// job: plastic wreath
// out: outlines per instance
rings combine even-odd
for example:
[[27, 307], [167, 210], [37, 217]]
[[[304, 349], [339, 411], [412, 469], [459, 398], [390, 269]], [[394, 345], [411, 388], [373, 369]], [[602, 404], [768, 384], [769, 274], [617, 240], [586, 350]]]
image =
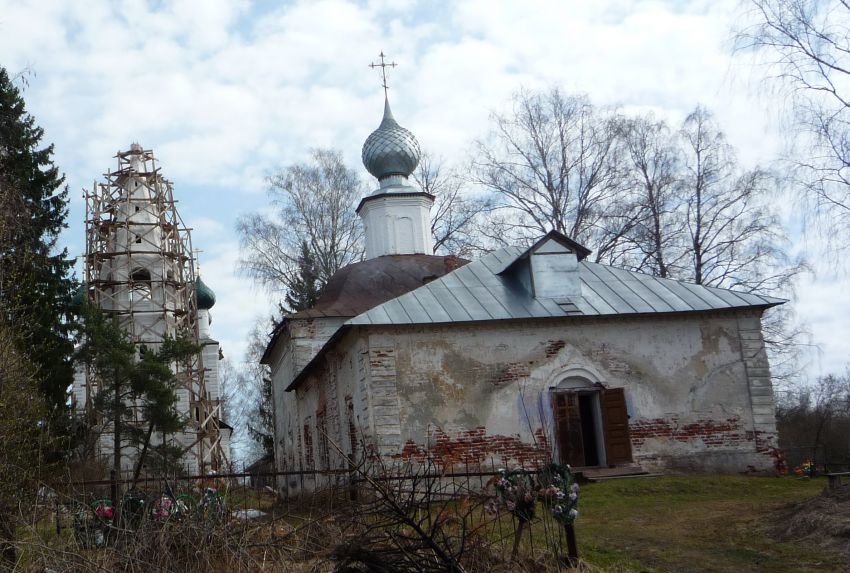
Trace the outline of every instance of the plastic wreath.
[[104, 499], [98, 500], [92, 504], [94, 513], [97, 517], [103, 520], [111, 520], [114, 515], [114, 509], [111, 501], [108, 497]]
[[540, 488], [538, 493], [542, 501], [549, 509], [554, 519], [565, 526], [573, 524], [578, 515], [578, 508], [579, 486], [570, 470], [568, 465], [563, 466], [558, 464], [551, 463], [539, 473]]
[[798, 466], [794, 469], [795, 474], [801, 477], [814, 477], [816, 469], [814, 462], [810, 459], [806, 458], [803, 463]]
[[175, 511], [174, 502], [171, 497], [164, 495], [154, 501], [154, 502], [150, 509], [152, 518], [156, 521], [164, 521], [170, 518]]
[[495, 488], [499, 501], [522, 523], [532, 520], [535, 514], [535, 506], [537, 499], [537, 487], [531, 475], [526, 470], [499, 470], [499, 475], [495, 483]]
[[535, 507], [538, 500], [546, 506], [555, 520], [565, 526], [572, 525], [578, 516], [579, 486], [569, 466], [551, 463], [538, 472], [531, 472], [524, 470], [499, 470], [499, 476], [495, 482], [497, 498], [487, 509], [496, 512], [499, 505], [503, 506], [509, 511], [522, 523], [532, 520], [535, 515]]

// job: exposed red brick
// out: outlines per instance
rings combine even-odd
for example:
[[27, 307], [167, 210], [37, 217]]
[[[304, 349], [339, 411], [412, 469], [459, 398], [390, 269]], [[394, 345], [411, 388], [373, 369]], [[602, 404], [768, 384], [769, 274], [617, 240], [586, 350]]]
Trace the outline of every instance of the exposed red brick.
[[493, 377], [492, 382], [496, 387], [501, 386], [530, 376], [530, 369], [527, 363], [521, 362], [506, 363], [497, 374]]
[[488, 435], [484, 427], [477, 427], [473, 429], [460, 431], [451, 435], [439, 429], [435, 430], [430, 437], [430, 448], [411, 441], [406, 442], [401, 452], [394, 457], [406, 460], [423, 461], [428, 458], [447, 468], [454, 466], [480, 466], [490, 463], [496, 463], [502, 466], [521, 465], [533, 467], [548, 463], [550, 459], [549, 447], [544, 433], [541, 428], [535, 432], [536, 443], [525, 443], [518, 436]]
[[559, 340], [554, 341], [550, 340], [547, 345], [546, 350], [546, 357], [550, 358], [558, 354], [566, 345], [565, 341]]
[[643, 419], [630, 422], [629, 429], [632, 443], [636, 448], [640, 448], [648, 438], [664, 438], [682, 442], [688, 442], [699, 439], [708, 448], [726, 448], [739, 446], [745, 443], [755, 441], [751, 432], [743, 431], [739, 417], [731, 417], [724, 420], [706, 419], [682, 423], [676, 415], [669, 418]]
[[777, 434], [774, 432], [756, 431], [751, 433], [749, 431], [747, 435], [751, 435], [756, 444], [756, 452], [768, 454], [778, 446]]

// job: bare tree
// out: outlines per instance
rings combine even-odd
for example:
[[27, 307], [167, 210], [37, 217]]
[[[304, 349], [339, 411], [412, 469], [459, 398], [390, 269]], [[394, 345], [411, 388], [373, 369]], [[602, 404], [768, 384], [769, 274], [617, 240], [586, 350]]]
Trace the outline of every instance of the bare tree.
[[466, 257], [481, 253], [485, 251], [481, 236], [477, 231], [481, 223], [481, 217], [492, 209], [492, 199], [486, 196], [474, 195], [464, 187], [464, 181], [454, 169], [446, 168], [442, 159], [434, 160], [427, 152], [422, 155], [416, 171], [412, 174], [415, 184], [423, 191], [435, 196], [435, 202], [431, 212], [431, 230], [434, 241], [434, 252]]
[[306, 241], [314, 260], [322, 286], [340, 268], [360, 259], [363, 254], [361, 221], [354, 210], [363, 193], [363, 188], [356, 172], [345, 165], [339, 150], [315, 149], [312, 153], [310, 162], [293, 164], [269, 178], [269, 193], [274, 211], [272, 216], [257, 213], [241, 216], [236, 223], [242, 250], [240, 267], [243, 272], [271, 291], [288, 291], [294, 287], [298, 277], [298, 263], [302, 242]]
[[685, 120], [681, 133], [684, 157], [684, 173], [679, 183], [685, 204], [686, 228], [689, 244], [689, 263], [685, 278], [699, 284], [763, 293], [777, 292], [790, 286], [790, 282], [805, 266], [789, 261], [785, 249], [787, 240], [779, 217], [771, 206], [773, 178], [763, 169], [744, 170], [739, 166], [733, 150], [716, 124], [711, 113], [704, 108], [698, 107]]
[[803, 352], [813, 346], [811, 334], [805, 324], [801, 324], [798, 320], [792, 302], [768, 309], [762, 317], [762, 329], [765, 345], [769, 358], [772, 382], [775, 388], [781, 390], [796, 387], [800, 382], [805, 373], [801, 359]]
[[682, 273], [682, 264], [686, 254], [685, 233], [680, 181], [682, 162], [682, 154], [675, 137], [665, 122], [648, 115], [640, 117], [622, 117], [619, 124], [625, 152], [624, 156], [628, 170], [625, 181], [632, 194], [637, 211], [634, 215], [634, 225], [630, 233], [625, 237], [616, 253], [614, 263], [664, 278], [676, 277]]
[[[780, 446], [788, 449], [811, 448], [805, 455], [814, 460], [827, 461], [841, 465], [850, 464], [850, 445], [847, 438], [850, 427], [850, 370], [843, 375], [830, 374], [819, 378], [812, 383], [795, 392], [788, 392], [787, 398], [779, 403], [777, 409], [777, 424], [780, 434]], [[826, 459], [822, 460], [821, 453]]]
[[833, 247], [844, 249], [850, 236], [850, 118], [850, 3], [846, 0], [749, 0], [752, 22], [736, 33], [737, 50], [751, 51], [764, 57], [771, 70], [771, 76], [790, 97], [796, 122], [790, 133], [798, 148], [789, 155], [799, 182], [807, 192], [804, 196]]
[[[790, 258], [787, 252], [788, 240], [772, 202], [775, 197], [776, 179], [762, 169], [745, 170], [740, 167], [734, 152], [706, 108], [698, 107], [686, 119], [680, 133], [683, 157], [683, 173], [679, 183], [684, 212], [687, 241], [685, 252], [687, 265], [679, 277], [701, 284], [775, 296], [793, 296], [795, 278], [807, 270], [806, 262]], [[788, 383], [799, 375], [799, 356], [802, 348], [808, 345], [808, 332], [795, 322], [792, 306], [784, 306], [767, 310], [763, 319], [763, 331], [775, 378], [781, 383]]]
[[493, 114], [493, 130], [486, 139], [477, 142], [472, 167], [472, 181], [495, 193], [503, 210], [493, 221], [504, 242], [541, 234], [555, 228], [579, 241], [595, 245], [595, 256], [600, 259], [613, 249], [630, 227], [631, 219], [619, 220], [621, 206], [614, 200], [622, 187], [622, 174], [620, 169], [616, 123], [612, 117], [595, 109], [586, 96], [564, 96], [557, 88], [545, 93], [521, 91], [515, 95], [512, 114]]
[[265, 350], [268, 339], [265, 334], [269, 329], [268, 322], [257, 320], [249, 336], [249, 345], [244, 363], [239, 374], [240, 386], [245, 394], [252, 397], [248, 409], [247, 425], [248, 435], [261, 455], [274, 456], [274, 416], [271, 375], [269, 367], [260, 363], [261, 358]]

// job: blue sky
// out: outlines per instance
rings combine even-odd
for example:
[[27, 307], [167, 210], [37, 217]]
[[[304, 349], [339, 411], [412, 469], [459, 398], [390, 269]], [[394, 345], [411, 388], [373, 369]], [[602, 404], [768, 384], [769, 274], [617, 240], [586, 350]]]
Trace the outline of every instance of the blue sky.
[[[782, 100], [769, 95], [747, 57], [730, 55], [731, 27], [742, 18], [736, 0], [677, 2], [631, 0], [579, 1], [556, 0], [439, 2], [407, 0], [281, 2], [224, 0], [182, 1], [98, 1], [0, 0], [0, 63], [13, 73], [31, 70], [25, 96], [29, 109], [56, 147], [56, 162], [66, 174], [72, 194], [70, 225], [62, 239], [72, 254], [82, 255], [84, 207], [80, 192], [115, 164], [113, 156], [135, 140], [155, 151], [165, 176], [174, 182], [182, 218], [191, 226], [205, 281], [218, 293], [212, 330], [233, 362], [239, 362], [254, 317], [271, 313], [272, 301], [235, 273], [238, 244], [233, 225], [238, 214], [265, 208], [264, 177], [280, 167], [305, 158], [311, 147], [334, 146], [358, 169], [361, 143], [380, 121], [383, 96], [378, 76], [366, 66], [383, 50], [400, 65], [392, 73], [390, 94], [396, 119], [415, 133], [426, 150], [462, 166], [471, 141], [485, 133], [491, 111], [505, 109], [515, 89], [558, 86], [567, 92], [587, 92], [597, 104], [621, 106], [626, 111], [652, 111], [677, 123], [700, 102], [714, 111], [745, 164], [767, 163], [781, 151]], [[845, 329], [850, 306], [839, 278], [824, 269], [800, 284], [798, 311], [805, 318], [821, 350], [812, 354], [812, 372], [841, 371], [850, 358], [850, 344], [833, 334]]]

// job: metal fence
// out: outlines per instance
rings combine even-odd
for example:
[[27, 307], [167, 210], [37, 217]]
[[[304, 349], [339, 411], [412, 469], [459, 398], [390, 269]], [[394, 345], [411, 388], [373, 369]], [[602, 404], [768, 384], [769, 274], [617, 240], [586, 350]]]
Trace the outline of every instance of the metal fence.
[[[383, 520], [391, 527], [403, 527], [406, 519], [400, 512], [415, 514], [421, 519], [424, 511], [464, 525], [461, 529], [506, 558], [519, 554], [528, 559], [548, 558], [558, 566], [568, 566], [570, 556], [576, 557], [574, 530], [562, 526], [542, 504], [529, 515], [520, 515], [495, 501], [494, 483], [503, 473], [492, 463], [486, 466], [464, 464], [460, 467], [442, 468], [432, 464], [382, 466], [366, 471], [361, 469], [222, 472], [212, 475], [188, 475], [176, 474], [144, 477], [134, 480], [125, 475], [105, 479], [74, 482], [56, 499], [55, 529], [58, 534], [69, 528], [84, 537], [82, 543], [96, 546], [109, 536], [105, 533], [117, 510], [127, 519], [138, 514], [137, 506], [145, 507], [142, 520], [214, 520], [217, 525], [250, 520], [272, 524], [298, 516], [299, 522], [322, 521], [332, 514], [366, 523], [364, 516], [371, 515], [374, 522]], [[254, 487], [262, 476], [271, 484], [266, 487]], [[393, 507], [399, 508], [395, 517], [385, 515]], [[520, 470], [534, 476], [536, 467]], [[293, 495], [280, 495], [279, 490], [291, 490]], [[128, 521], [119, 525], [125, 529], [134, 525]], [[283, 485], [294, 482], [298, 487], [288, 488]], [[435, 522], [430, 527], [448, 527]], [[114, 508], [111, 512], [106, 509], [107, 503]]]

